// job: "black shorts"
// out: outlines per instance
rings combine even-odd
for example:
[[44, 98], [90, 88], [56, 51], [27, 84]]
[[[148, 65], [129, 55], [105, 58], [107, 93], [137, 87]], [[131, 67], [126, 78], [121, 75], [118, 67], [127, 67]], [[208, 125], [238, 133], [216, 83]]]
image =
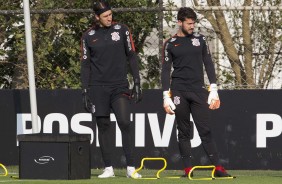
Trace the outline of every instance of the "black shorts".
[[202, 122], [208, 123], [209, 119], [209, 112], [210, 114], [209, 106], [207, 102], [208, 96], [208, 92], [206, 91], [197, 92], [187, 91], [172, 90], [172, 99], [175, 105], [176, 105], [175, 114], [176, 118], [179, 122], [182, 121], [186, 121], [186, 123], [190, 123], [190, 114], [192, 114], [193, 119], [195, 123]]
[[125, 98], [130, 99], [130, 92], [128, 88], [128, 85], [122, 85], [108, 86], [104, 86], [98, 85], [96, 86], [91, 86], [89, 92], [90, 98], [95, 108], [94, 116], [109, 116], [111, 112], [111, 104], [116, 100], [120, 98]]

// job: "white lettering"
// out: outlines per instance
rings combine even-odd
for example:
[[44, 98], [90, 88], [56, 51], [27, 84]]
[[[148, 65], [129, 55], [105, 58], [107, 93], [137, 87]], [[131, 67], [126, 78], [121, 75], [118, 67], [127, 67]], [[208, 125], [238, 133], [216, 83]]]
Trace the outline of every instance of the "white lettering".
[[135, 146], [138, 147], [145, 147], [145, 114], [143, 113], [136, 113], [135, 116]]
[[100, 147], [98, 135], [99, 134], [97, 124], [96, 125], [96, 147]]
[[151, 130], [153, 138], [154, 144], [157, 147], [168, 147], [172, 131], [174, 123], [174, 120], [175, 116], [173, 115], [166, 115], [163, 132], [163, 133], [162, 137], [161, 134], [157, 114], [148, 113], [148, 117]]
[[53, 113], [49, 114], [45, 117], [44, 122], [43, 129], [43, 133], [52, 133], [53, 122], [56, 121], [59, 123], [59, 133], [65, 133], [65, 134], [69, 133], [68, 119], [67, 118], [64, 114], [58, 113]]
[[[87, 122], [92, 123], [92, 115], [89, 113], [82, 113], [74, 114], [70, 121], [69, 125], [68, 119], [65, 114], [59, 113], [51, 113], [47, 114], [42, 124], [39, 115], [38, 118], [38, 124], [39, 130], [37, 133], [43, 132], [44, 133], [53, 133], [53, 128], [54, 122], [58, 123], [59, 127], [59, 133], [66, 134], [70, 132], [70, 130], [78, 134], [91, 134], [91, 145], [96, 137], [96, 146], [99, 147], [98, 130], [97, 125], [95, 130], [85, 125], [81, 125], [81, 122]], [[152, 135], [154, 145], [157, 147], [168, 147], [171, 137], [172, 131], [174, 127], [175, 115], [166, 115], [164, 122], [159, 122], [157, 113], [147, 113], [148, 121]], [[135, 147], [145, 147], [145, 140], [146, 134], [145, 130], [146, 122], [146, 113], [136, 113], [134, 118], [135, 122], [133, 122], [133, 114], [130, 115], [130, 121], [135, 123]], [[31, 114], [17, 114], [17, 134], [32, 134], [32, 127], [27, 128], [27, 122], [31, 122]], [[122, 147], [122, 137], [120, 129], [119, 129], [115, 115], [111, 112], [110, 117], [111, 122], [116, 123], [116, 130], [115, 134], [116, 143], [116, 147]], [[194, 136], [191, 142], [191, 147], [196, 147], [200, 145], [201, 141], [197, 130], [194, 125]], [[160, 130], [160, 123], [164, 123], [163, 131]], [[43, 128], [41, 132], [41, 127]], [[93, 134], [96, 133], [96, 135]]]
[[192, 115], [190, 115], [190, 119], [193, 123], [193, 133], [194, 131], [193, 139], [191, 141], [191, 146], [192, 148], [197, 147], [201, 145], [201, 140], [198, 132], [193, 119]]
[[[276, 114], [257, 114], [257, 119], [256, 138], [256, 144], [257, 148], [266, 148], [266, 142], [267, 138], [271, 137], [275, 137], [279, 136], [282, 132], [282, 120], [280, 116]], [[269, 123], [272, 122], [272, 129], [270, 130], [267, 129], [267, 123]]]
[[112, 121], [116, 123], [116, 147], [122, 147], [122, 137], [120, 128], [118, 126], [117, 121], [115, 115], [111, 113], [110, 116], [111, 123]]
[[82, 134], [90, 134], [91, 136], [90, 144], [91, 143], [92, 145], [94, 138], [94, 133], [92, 129], [86, 126], [81, 125], [80, 122], [85, 121], [92, 123], [92, 115], [89, 113], [79, 113], [74, 115], [71, 120], [71, 128], [75, 133]]
[[[21, 114], [17, 114], [17, 135], [26, 134], [31, 134], [33, 133], [32, 128], [32, 123], [30, 123], [31, 125], [31, 126], [28, 130], [27, 126], [27, 122], [29, 122], [33, 121], [32, 120], [31, 114], [23, 113]], [[38, 130], [38, 132], [33, 132], [35, 133], [39, 133], [41, 130], [41, 120], [39, 116], [37, 116]], [[18, 139], [16, 145], [18, 146]]]
[[[31, 126], [28, 130], [27, 126], [27, 122], [29, 122], [33, 121], [32, 120], [31, 114], [24, 113], [22, 114], [17, 114], [17, 135], [24, 134], [32, 134], [32, 124], [30, 123], [31, 125]], [[36, 133], [39, 133], [41, 129], [41, 120], [39, 116], [37, 116], [38, 128], [38, 132], [34, 132]]]

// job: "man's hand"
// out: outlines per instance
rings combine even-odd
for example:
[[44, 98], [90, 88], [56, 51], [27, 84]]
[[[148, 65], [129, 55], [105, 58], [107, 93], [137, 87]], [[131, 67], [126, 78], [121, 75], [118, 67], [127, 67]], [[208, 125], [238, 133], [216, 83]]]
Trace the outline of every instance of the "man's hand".
[[174, 109], [175, 111], [176, 107], [174, 103], [172, 102], [171, 95], [170, 91], [164, 91], [163, 94], [163, 105], [164, 109], [166, 112], [167, 113], [171, 115], [175, 114]]
[[209, 88], [208, 104], [210, 105], [209, 108], [213, 110], [216, 109], [218, 109], [220, 106], [220, 98], [219, 100], [217, 85], [215, 84], [211, 84]]
[[134, 84], [131, 94], [131, 98], [133, 98], [135, 102], [136, 103], [140, 102], [142, 99], [142, 91], [140, 85], [140, 83], [134, 83]]
[[83, 97], [83, 102], [85, 110], [90, 113], [94, 113], [95, 111], [95, 105], [93, 105], [88, 95], [88, 93], [87, 89], [83, 89], [82, 95]]

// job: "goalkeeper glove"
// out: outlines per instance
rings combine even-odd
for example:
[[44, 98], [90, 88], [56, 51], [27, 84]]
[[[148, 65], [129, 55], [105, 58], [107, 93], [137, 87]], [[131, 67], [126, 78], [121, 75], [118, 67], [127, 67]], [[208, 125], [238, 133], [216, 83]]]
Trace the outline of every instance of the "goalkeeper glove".
[[89, 97], [87, 89], [83, 89], [82, 96], [83, 96], [83, 100], [84, 108], [85, 108], [87, 112], [92, 113], [96, 112], [95, 111], [95, 105], [93, 105]]
[[166, 112], [167, 113], [173, 115], [171, 114], [175, 114], [174, 109], [175, 111], [176, 107], [174, 103], [172, 101], [171, 96], [171, 92], [169, 91], [164, 91], [163, 94], [163, 106]]
[[134, 98], [135, 103], [137, 103], [141, 101], [142, 99], [142, 91], [140, 85], [140, 83], [134, 83], [134, 84], [131, 94], [131, 98]]
[[218, 94], [218, 90], [217, 85], [213, 83], [214, 84], [210, 84], [209, 90], [208, 103], [210, 105], [209, 108], [212, 109], [218, 109], [220, 106], [220, 100]]

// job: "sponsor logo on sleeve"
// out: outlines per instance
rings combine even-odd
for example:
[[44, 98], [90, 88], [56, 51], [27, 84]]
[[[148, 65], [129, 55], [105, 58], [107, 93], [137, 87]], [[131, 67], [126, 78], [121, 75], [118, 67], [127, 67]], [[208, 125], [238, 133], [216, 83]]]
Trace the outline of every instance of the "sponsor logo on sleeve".
[[125, 33], [126, 35], [129, 52], [130, 51], [132, 50], [131, 42], [130, 35], [129, 31], [126, 31]]
[[87, 59], [87, 52], [85, 40], [83, 40], [83, 59]]

